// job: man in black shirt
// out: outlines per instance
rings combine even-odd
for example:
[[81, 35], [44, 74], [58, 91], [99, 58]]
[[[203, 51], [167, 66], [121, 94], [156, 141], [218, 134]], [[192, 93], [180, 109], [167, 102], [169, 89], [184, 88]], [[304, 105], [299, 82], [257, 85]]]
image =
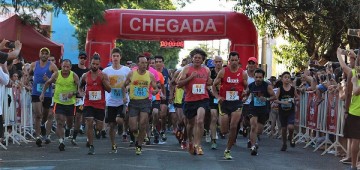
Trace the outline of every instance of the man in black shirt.
[[[76, 145], [76, 139], [78, 132], [79, 134], [80, 126], [82, 121], [83, 105], [83, 99], [81, 96], [77, 95], [76, 100], [76, 117], [74, 125], [74, 129], [72, 138], [71, 143], [74, 145]], [[71, 70], [75, 73], [76, 73], [78, 77], [82, 77], [83, 74], [89, 71], [89, 70], [85, 65], [87, 58], [87, 54], [83, 52], [80, 52], [79, 56], [78, 54], [78, 64], [73, 64]], [[65, 136], [69, 136], [70, 130], [71, 129], [66, 129], [65, 134]], [[72, 126], [67, 126], [70, 127]]]

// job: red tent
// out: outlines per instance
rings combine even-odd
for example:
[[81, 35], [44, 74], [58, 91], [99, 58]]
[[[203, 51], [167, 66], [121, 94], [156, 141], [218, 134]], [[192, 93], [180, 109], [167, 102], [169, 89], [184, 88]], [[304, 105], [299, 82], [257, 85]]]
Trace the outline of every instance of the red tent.
[[5, 39], [14, 41], [19, 39], [22, 44], [22, 48], [21, 53], [25, 60], [31, 62], [35, 61], [39, 59], [39, 51], [42, 47], [46, 47], [50, 49], [50, 53], [55, 56], [55, 57], [58, 62], [63, 54], [63, 45], [55, 43], [48, 38], [42, 35], [35, 30], [32, 26], [28, 25], [22, 23], [18, 15], [15, 15], [0, 23], [0, 41], [5, 38]]

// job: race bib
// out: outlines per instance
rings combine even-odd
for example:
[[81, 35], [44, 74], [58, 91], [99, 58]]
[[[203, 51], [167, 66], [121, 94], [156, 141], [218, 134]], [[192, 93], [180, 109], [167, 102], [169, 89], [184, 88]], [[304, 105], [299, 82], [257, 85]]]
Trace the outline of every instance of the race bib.
[[232, 101], [239, 100], [238, 91], [226, 91], [226, 100], [228, 101]]
[[101, 91], [89, 91], [89, 100], [94, 101], [101, 100], [102, 95], [101, 97]]
[[59, 96], [59, 100], [62, 102], [66, 102], [70, 100], [70, 98], [69, 98], [67, 93], [60, 93]]
[[122, 99], [123, 97], [122, 93], [122, 89], [120, 88], [112, 88], [110, 94], [111, 98], [116, 99]]
[[193, 84], [192, 91], [193, 94], [205, 94], [205, 84]]
[[291, 101], [292, 103], [291, 99], [281, 99], [281, 101], [287, 101], [290, 103], [288, 104], [281, 104], [281, 107], [284, 109], [291, 109], [292, 105]]
[[84, 104], [84, 103], [82, 98], [76, 98], [76, 104], [74, 105], [79, 106]]
[[[44, 85], [45, 84], [37, 84], [37, 91], [41, 93], [43, 89]], [[49, 92], [49, 88], [45, 91], [48, 92]]]
[[134, 87], [134, 96], [139, 97], [148, 97], [148, 88], [146, 87]]
[[261, 101], [259, 97], [254, 96], [254, 106], [258, 107], [261, 106], [266, 106], [266, 101]]
[[216, 98], [214, 98], [214, 102], [213, 100], [214, 104], [218, 104], [218, 99]]

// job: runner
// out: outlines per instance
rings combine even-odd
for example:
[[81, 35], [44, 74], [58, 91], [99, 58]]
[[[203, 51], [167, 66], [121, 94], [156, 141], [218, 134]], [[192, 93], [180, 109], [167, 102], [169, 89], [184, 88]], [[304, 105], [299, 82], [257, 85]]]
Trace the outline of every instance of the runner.
[[[168, 70], [164, 65], [164, 60], [163, 56], [157, 55], [159, 56], [155, 56], [155, 67], [158, 72], [162, 73], [162, 75], [164, 79], [164, 89], [162, 92], [160, 104], [160, 110], [161, 128], [160, 135], [163, 141], [166, 141], [167, 139], [165, 132], [166, 132], [167, 115], [168, 111], [169, 97], [169, 84], [170, 78]], [[171, 121], [174, 127], [175, 128], [177, 127], [173, 124], [176, 122], [176, 118], [175, 115], [170, 115], [171, 117]]]
[[147, 71], [148, 66], [148, 62], [146, 56], [139, 55], [137, 58], [137, 62], [138, 68], [131, 71], [128, 75], [124, 85], [125, 87], [129, 85], [130, 87], [130, 91], [129, 116], [129, 124], [131, 133], [137, 138], [135, 144], [136, 150], [136, 154], [139, 155], [142, 153], [142, 144], [144, 140], [146, 133], [146, 127], [149, 121], [149, 115], [151, 106], [151, 102], [149, 99], [150, 86], [153, 88], [152, 94], [154, 95], [158, 93], [158, 89], [156, 83], [154, 75]]
[[[243, 135], [245, 137], [247, 137], [249, 133], [249, 130], [250, 120], [248, 116], [249, 107], [250, 107], [251, 98], [243, 98], [247, 100], [245, 100], [243, 106], [242, 115], [242, 121], [240, 121], [238, 129], [239, 129], [239, 133]], [[258, 61], [257, 60], [255, 57], [250, 57], [248, 60], [247, 67], [245, 68], [247, 68], [246, 72], [248, 76], [248, 81], [247, 79], [248, 85], [254, 82], [255, 82], [255, 71], [257, 68]], [[251, 147], [251, 143], [250, 138], [248, 138], [247, 147], [248, 148], [250, 149]], [[248, 92], [248, 89], [247, 90]]]
[[[218, 114], [219, 107], [218, 106], [218, 100], [214, 95], [212, 92], [212, 90], [209, 91], [212, 93], [209, 93], [210, 101], [210, 114], [211, 118], [210, 125], [210, 129], [211, 145], [211, 149], [217, 149], [217, 142], [216, 144], [217, 132]], [[215, 65], [214, 69], [211, 69], [211, 79], [214, 80], [216, 80], [215, 79], [222, 68], [223, 62], [222, 58], [220, 56], [216, 56], [214, 60], [213, 61]], [[217, 92], [219, 90], [219, 86], [215, 86]]]
[[[221, 133], [225, 135], [225, 134], [229, 133], [229, 137], [226, 148], [224, 152], [224, 159], [232, 159], [230, 152], [231, 147], [232, 147], [236, 140], [237, 132], [237, 128], [242, 112], [242, 101], [241, 101], [244, 89], [246, 89], [247, 85], [247, 80], [248, 78], [246, 72], [241, 69], [239, 65], [239, 54], [236, 52], [230, 52], [228, 60], [230, 65], [221, 70], [214, 81], [213, 88], [213, 93], [218, 100], [221, 106], [220, 123], [221, 129]], [[217, 87], [220, 84], [220, 94], [218, 94]]]
[[250, 133], [251, 151], [251, 155], [256, 156], [258, 147], [257, 142], [257, 136], [263, 129], [265, 123], [268, 119], [268, 114], [269, 112], [268, 107], [269, 101], [275, 100], [277, 98], [276, 97], [272, 88], [268, 83], [264, 81], [265, 72], [261, 69], [257, 69], [255, 72], [255, 82], [254, 82], [248, 85], [249, 89], [248, 94], [250, 95], [249, 98], [251, 98], [251, 102], [249, 108], [248, 116], [250, 119], [250, 123], [251, 129]]
[[[76, 144], [76, 140], [78, 133], [84, 134], [83, 133], [84, 125], [82, 125], [83, 119], [83, 110], [84, 98], [77, 94], [76, 97], [76, 105], [75, 103], [76, 108], [76, 112], [74, 125], [74, 129], [72, 137], [71, 142], [73, 145], [78, 145]], [[80, 52], [78, 56], [78, 64], [73, 64], [71, 69], [79, 78], [82, 77], [83, 74], [89, 71], [85, 65], [87, 58], [87, 54], [83, 52]]]
[[[95, 120], [95, 126], [96, 134], [99, 134], [102, 129], [104, 117], [105, 117], [105, 91], [111, 92], [111, 88], [109, 83], [109, 79], [107, 75], [99, 70], [100, 62], [100, 58], [99, 54], [95, 53], [92, 59], [90, 64], [91, 66], [90, 70], [81, 77], [79, 89], [78, 90], [81, 95], [85, 96], [84, 103], [84, 116], [86, 121], [87, 131], [87, 144], [89, 147], [88, 155], [94, 155], [95, 153], [93, 142], [94, 132], [93, 125]], [[85, 95], [83, 89], [86, 84]]]
[[56, 133], [59, 139], [59, 148], [60, 152], [65, 150], [64, 139], [64, 131], [65, 121], [67, 122], [72, 121], [74, 117], [74, 109], [75, 111], [74, 105], [76, 101], [77, 86], [79, 82], [78, 76], [71, 71], [71, 61], [67, 59], [62, 61], [61, 70], [53, 74], [49, 80], [45, 83], [44, 87], [40, 96], [40, 101], [43, 102], [44, 100], [44, 94], [46, 93], [46, 89], [54, 82], [56, 87], [53, 98], [54, 104], [53, 111], [56, 115], [56, 120], [57, 124]]
[[185, 107], [184, 113], [187, 120], [187, 135], [189, 140], [188, 149], [190, 154], [204, 155], [201, 145], [201, 140], [203, 135], [204, 129], [204, 122], [205, 112], [209, 106], [209, 96], [206, 87], [212, 85], [212, 82], [210, 78], [210, 71], [207, 67], [201, 64], [205, 61], [207, 55], [203, 50], [199, 49], [195, 49], [190, 52], [193, 62], [192, 64], [185, 66], [181, 74], [180, 79], [177, 84], [179, 88], [185, 87]]
[[[295, 118], [295, 100], [299, 99], [298, 93], [297, 95], [295, 88], [290, 84], [292, 84], [290, 79], [292, 75], [288, 72], [284, 72], [281, 77], [282, 77], [282, 84], [276, 94], [278, 100], [275, 100], [275, 103], [279, 104], [279, 115], [282, 132], [282, 139], [283, 143], [281, 149], [281, 151], [286, 151], [287, 149], [287, 139], [290, 141], [290, 145], [291, 147], [295, 147], [295, 142], [293, 139], [294, 128]], [[287, 130], [289, 130], [289, 133], [288, 138], [287, 135]]]
[[[58, 71], [57, 66], [48, 60], [50, 54], [50, 50], [45, 47], [41, 49], [40, 48], [39, 57], [41, 59], [30, 64], [30, 75], [33, 75], [32, 96], [32, 101], [33, 115], [35, 120], [34, 124], [36, 139], [36, 145], [41, 148], [42, 144], [42, 139], [40, 138], [41, 128], [41, 122], [43, 117], [48, 118], [49, 109], [52, 101], [52, 88], [51, 84], [44, 94], [44, 100], [45, 101], [41, 102], [39, 97], [43, 90], [44, 83], [52, 76], [52, 74]], [[46, 138], [46, 143], [50, 143], [48, 138], [44, 137]], [[48, 121], [52, 121], [52, 119], [48, 119]], [[47, 127], [50, 128], [52, 127]]]
[[111, 53], [112, 65], [104, 69], [103, 72], [109, 77], [111, 89], [111, 93], [105, 92], [107, 111], [105, 121], [107, 123], [110, 125], [110, 129], [109, 134], [111, 143], [112, 153], [117, 153], [117, 148], [115, 140], [115, 131], [117, 123], [121, 126], [123, 125], [125, 115], [124, 110], [124, 106], [127, 102], [127, 96], [126, 89], [122, 88], [127, 76], [131, 70], [126, 66], [120, 65], [121, 56], [121, 52], [119, 48], [114, 48]]

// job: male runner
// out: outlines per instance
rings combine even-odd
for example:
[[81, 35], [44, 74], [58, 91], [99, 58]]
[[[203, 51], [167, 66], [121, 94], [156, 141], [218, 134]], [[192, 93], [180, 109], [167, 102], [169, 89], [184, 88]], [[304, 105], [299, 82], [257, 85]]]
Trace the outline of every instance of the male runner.
[[[111, 88], [109, 83], [109, 79], [107, 75], [99, 70], [100, 62], [100, 56], [96, 52], [91, 60], [91, 66], [90, 70], [81, 77], [80, 84], [78, 90], [81, 94], [85, 96], [84, 103], [84, 116], [86, 120], [87, 134], [87, 141], [89, 145], [89, 149], [88, 154], [94, 156], [95, 152], [93, 144], [94, 131], [93, 124], [95, 120], [95, 124], [96, 134], [99, 134], [102, 129], [104, 117], [105, 117], [105, 91], [111, 92]], [[86, 84], [85, 95], [83, 89]]]
[[[242, 112], [242, 95], [244, 90], [247, 86], [247, 80], [248, 78], [246, 73], [239, 65], [239, 54], [236, 52], [231, 52], [228, 59], [229, 63], [228, 67], [226, 67], [219, 72], [215, 80], [212, 88], [215, 96], [218, 100], [221, 106], [220, 123], [221, 129], [221, 133], [225, 135], [230, 132], [228, 141], [227, 146], [224, 152], [224, 159], [232, 159], [232, 156], [230, 154], [230, 150], [236, 140], [237, 132], [237, 128]], [[217, 88], [218, 85], [220, 85], [220, 92], [218, 95]]]
[[44, 100], [44, 94], [46, 93], [46, 89], [54, 82], [56, 87], [53, 98], [54, 105], [53, 107], [53, 111], [56, 115], [56, 119], [57, 123], [56, 133], [59, 139], [59, 148], [60, 152], [65, 150], [64, 139], [64, 132], [65, 120], [67, 123], [74, 118], [74, 105], [76, 101], [77, 86], [79, 82], [78, 76], [71, 71], [71, 61], [67, 59], [62, 61], [61, 70], [53, 74], [49, 80], [45, 83], [44, 87], [40, 96], [40, 101], [43, 102]]

